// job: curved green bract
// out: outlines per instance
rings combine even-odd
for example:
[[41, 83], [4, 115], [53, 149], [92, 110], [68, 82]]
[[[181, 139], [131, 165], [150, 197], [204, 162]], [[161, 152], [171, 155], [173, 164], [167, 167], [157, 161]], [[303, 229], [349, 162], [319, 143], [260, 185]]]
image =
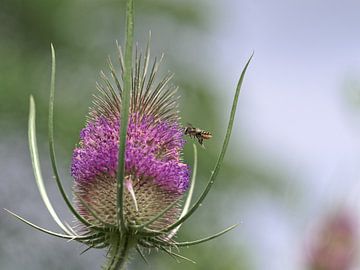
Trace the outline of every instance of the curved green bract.
[[42, 175], [41, 170], [39, 159], [37, 144], [36, 133], [36, 123], [35, 125], [36, 117], [36, 111], [35, 104], [34, 100], [32, 96], [30, 96], [30, 107], [29, 112], [28, 129], [28, 133], [29, 147], [32, 164], [34, 174], [37, 186], [42, 199], [50, 214], [54, 220], [59, 226], [63, 231], [69, 235], [73, 235], [68, 229], [62, 222], [56, 213], [51, 203], [47, 194]]
[[14, 213], [7, 209], [4, 209], [4, 210], [26, 224], [40, 231], [50, 235], [65, 239], [76, 240], [80, 238], [81, 240], [81, 236], [67, 235], [57, 233], [43, 228], [39, 226], [34, 224], [18, 215]]
[[218, 158], [217, 162], [206, 187], [204, 191], [201, 195], [197, 201], [185, 215], [176, 222], [161, 231], [162, 232], [166, 232], [170, 231], [178, 226], [187, 220], [196, 210], [201, 204], [207, 195], [214, 183], [217, 175], [222, 165], [223, 161], [227, 148], [230, 138], [232, 130], [234, 120], [239, 96], [244, 77], [247, 69], [253, 56], [251, 55], [244, 68], [239, 79], [235, 93], [229, 120], [227, 130], [221, 151]]
[[176, 253], [172, 252], [172, 251], [167, 249], [162, 246], [155, 246], [158, 248], [161, 250], [162, 250], [166, 253], [172, 257], [179, 263], [180, 262], [176, 259], [179, 258], [186, 261], [191, 262], [191, 263], [196, 264], [196, 262], [186, 257]]
[[54, 143], [54, 138], [53, 115], [54, 107], [55, 85], [55, 80], [56, 64], [55, 51], [52, 43], [51, 45], [52, 61], [51, 78], [50, 93], [49, 104], [48, 127], [49, 144], [50, 154], [51, 163], [56, 182], [60, 192], [65, 202], [69, 209], [79, 221], [88, 226], [92, 225], [84, 219], [75, 209], [68, 198], [61, 183], [59, 174], [58, 173], [56, 159]]
[[[184, 217], [187, 213], [189, 210], [195, 186], [197, 171], [198, 158], [197, 153], [197, 148], [195, 144], [193, 144], [194, 158], [194, 162], [192, 175], [191, 180], [191, 185], [188, 194], [187, 198], [184, 205], [183, 210], [180, 216], [180, 219]], [[180, 227], [180, 224], [175, 230], [174, 235], [176, 232]]]
[[185, 242], [176, 243], [174, 244], [178, 247], [195, 245], [209, 241], [218, 237], [232, 230], [238, 226], [238, 224], [234, 224], [236, 225], [233, 225], [220, 232], [208, 237], [201, 239], [198, 240]]
[[133, 47], [134, 25], [134, 8], [132, 0], [128, 0], [126, 10], [126, 31], [125, 54], [125, 69], [123, 75], [124, 87], [122, 95], [121, 105], [120, 112], [121, 117], [120, 121], [119, 140], [118, 166], [117, 175], [117, 217], [120, 231], [126, 231], [125, 224], [123, 214], [123, 196], [125, 169], [125, 154], [126, 140], [128, 121], [129, 112], [130, 104], [130, 98], [132, 86], [132, 53]]

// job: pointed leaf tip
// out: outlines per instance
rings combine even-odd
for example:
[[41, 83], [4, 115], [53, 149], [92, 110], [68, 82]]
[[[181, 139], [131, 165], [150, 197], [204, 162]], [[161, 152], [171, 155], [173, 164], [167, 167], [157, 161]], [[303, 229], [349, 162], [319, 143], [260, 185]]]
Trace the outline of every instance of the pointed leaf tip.
[[70, 233], [65, 234], [61, 234], [54, 232], [51, 231], [34, 224], [18, 215], [13, 212], [9, 210], [4, 208], [4, 210], [10, 214], [24, 223], [34, 228], [35, 229], [47, 234], [57, 237], [67, 239], [72, 239], [76, 240], [82, 238], [75, 235], [71, 235]]
[[174, 244], [179, 247], [186, 246], [196, 245], [202, 243], [206, 242], [221, 236], [230, 231], [236, 228], [239, 224], [235, 224], [225, 229], [224, 230], [212, 235], [198, 240], [192, 241], [182, 242]]
[[236, 111], [240, 92], [245, 74], [248, 67], [253, 56], [252, 54], [242, 70], [235, 92], [231, 109], [227, 128], [225, 136], [220, 153], [219, 154], [217, 161], [208, 181], [208, 183], [205, 188], [205, 189], [200, 196], [193, 206], [188, 210], [186, 214], [173, 224], [162, 230], [164, 232], [169, 231], [175, 228], [179, 225], [185, 222], [197, 209], [202, 203], [214, 184], [218, 173], [223, 163], [223, 162], [231, 136]]
[[56, 67], [56, 63], [55, 50], [53, 45], [51, 42], [51, 71], [50, 94], [49, 101], [48, 124], [48, 140], [50, 152], [50, 156], [51, 164], [56, 183], [61, 194], [66, 204], [69, 209], [75, 216], [79, 221], [88, 226], [92, 225], [84, 219], [76, 210], [68, 198], [62, 185], [58, 171], [57, 166], [54, 141], [54, 110], [55, 88]]

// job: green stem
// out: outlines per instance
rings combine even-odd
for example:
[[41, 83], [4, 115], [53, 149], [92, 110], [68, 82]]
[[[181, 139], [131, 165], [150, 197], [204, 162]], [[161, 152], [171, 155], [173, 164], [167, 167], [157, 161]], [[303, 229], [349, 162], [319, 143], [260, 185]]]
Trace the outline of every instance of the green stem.
[[118, 223], [120, 226], [120, 231], [124, 232], [126, 230], [125, 225], [123, 214], [123, 191], [125, 171], [125, 154], [126, 140], [128, 121], [130, 103], [130, 99], [132, 86], [132, 53], [133, 47], [134, 25], [134, 9], [133, 0], [127, 0], [126, 17], [126, 31], [125, 54], [125, 69], [123, 75], [124, 87], [122, 95], [121, 105], [120, 112], [121, 119], [120, 120], [119, 143], [118, 165], [117, 178], [117, 213]]
[[136, 240], [137, 239], [133, 238], [132, 234], [126, 234], [122, 236], [118, 233], [116, 233], [112, 238], [114, 239], [110, 247], [110, 253], [109, 260], [107, 263], [106, 267], [103, 269], [110, 270], [126, 270], [126, 265], [128, 261], [129, 255], [131, 251], [136, 245]]

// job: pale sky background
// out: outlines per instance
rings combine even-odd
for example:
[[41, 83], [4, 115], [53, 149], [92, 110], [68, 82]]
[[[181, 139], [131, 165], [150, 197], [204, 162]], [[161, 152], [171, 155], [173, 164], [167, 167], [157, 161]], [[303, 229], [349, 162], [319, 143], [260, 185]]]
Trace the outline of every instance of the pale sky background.
[[[213, 50], [221, 53], [218, 66], [224, 70], [221, 74], [228, 104], [230, 104], [235, 81], [247, 57], [254, 51], [255, 55], [247, 74], [240, 103], [238, 129], [257, 149], [261, 156], [267, 156], [270, 168], [274, 159], [278, 168], [283, 163], [294, 179], [288, 179], [288, 187], [284, 189], [284, 197], [277, 202], [260, 196], [254, 200], [255, 204], [249, 203], [247, 211], [243, 216], [246, 239], [253, 243], [252, 255], [261, 254], [257, 257], [258, 269], [276, 270], [283, 269], [301, 269], [301, 257], [304, 247], [304, 238], [314, 224], [321, 218], [318, 213], [335, 208], [342, 204], [358, 213], [360, 208], [359, 192], [360, 128], [360, 110], [353, 109], [346, 86], [348, 80], [360, 81], [360, 29], [360, 1], [245, 1], [227, 0], [222, 2], [220, 11], [225, 18], [213, 38]], [[298, 192], [304, 195], [292, 214], [286, 206], [291, 196]], [[293, 181], [302, 188], [300, 192], [295, 190]], [[354, 89], [358, 96], [360, 89]]]

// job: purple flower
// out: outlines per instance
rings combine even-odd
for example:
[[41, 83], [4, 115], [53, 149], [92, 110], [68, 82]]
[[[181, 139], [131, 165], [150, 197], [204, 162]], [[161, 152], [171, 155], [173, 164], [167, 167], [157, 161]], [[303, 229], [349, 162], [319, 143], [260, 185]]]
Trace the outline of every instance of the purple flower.
[[[154, 85], [153, 79], [157, 73], [157, 69], [153, 69], [147, 80], [145, 65], [142, 66], [143, 74], [134, 72], [133, 82], [138, 82], [133, 85], [125, 152], [125, 184], [124, 201], [126, 222], [130, 224], [143, 224], [150, 220], [160, 212], [179, 199], [187, 191], [189, 184], [189, 166], [182, 162], [181, 152], [185, 142], [183, 138], [184, 131], [180, 125], [176, 109], [176, 88], [169, 83], [172, 75], [167, 75], [158, 85]], [[80, 133], [80, 141], [73, 153], [71, 168], [71, 173], [74, 179], [75, 200], [79, 211], [89, 222], [100, 225], [100, 219], [107, 224], [116, 225], [117, 220], [116, 179], [118, 164], [119, 132], [121, 97], [121, 88], [117, 85], [118, 92], [114, 90], [109, 79], [105, 78], [105, 86], [98, 85], [100, 93], [95, 100], [95, 106], [90, 111], [90, 117], [85, 127]], [[150, 228], [160, 230], [176, 221], [180, 214], [180, 208], [175, 206], [161, 218], [152, 224]], [[140, 63], [140, 59], [136, 59], [136, 63]], [[97, 218], [93, 217], [96, 212]], [[133, 69], [138, 70], [138, 66]]]
[[[127, 176], [138, 181], [150, 181], [164, 189], [182, 194], [187, 190], [189, 183], [189, 170], [187, 165], [181, 162], [180, 152], [184, 144], [183, 136], [183, 132], [177, 123], [161, 122], [154, 122], [153, 117], [149, 116], [137, 117], [137, 115], [131, 115], [127, 132], [126, 153], [126, 160], [125, 167]], [[115, 177], [118, 163], [119, 120], [116, 118], [107, 119], [105, 116], [101, 116], [94, 121], [90, 121], [80, 134], [81, 140], [79, 146], [74, 150], [71, 169], [72, 175], [77, 182], [90, 182], [95, 178], [104, 175]]]

